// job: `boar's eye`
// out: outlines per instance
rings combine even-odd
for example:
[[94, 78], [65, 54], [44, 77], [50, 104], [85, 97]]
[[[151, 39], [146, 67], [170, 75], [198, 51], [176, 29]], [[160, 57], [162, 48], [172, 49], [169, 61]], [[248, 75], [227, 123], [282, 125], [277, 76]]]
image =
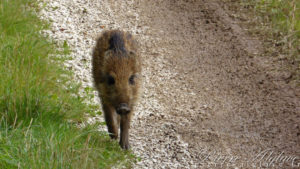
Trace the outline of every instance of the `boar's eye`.
[[110, 75], [108, 75], [107, 78], [107, 84], [110, 85], [114, 85], [115, 83], [115, 79]]
[[129, 79], [129, 84], [134, 85], [135, 83], [135, 75], [131, 75]]

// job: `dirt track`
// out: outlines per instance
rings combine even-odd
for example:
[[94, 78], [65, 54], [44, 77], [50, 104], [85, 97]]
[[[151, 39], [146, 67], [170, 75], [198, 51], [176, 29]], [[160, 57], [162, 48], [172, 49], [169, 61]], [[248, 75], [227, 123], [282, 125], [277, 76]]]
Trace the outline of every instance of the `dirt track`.
[[[148, 1], [144, 0], [132, 1], [107, 1], [85, 0], [67, 1], [51, 0], [49, 6], [59, 8], [47, 11], [46, 15], [54, 21], [53, 31], [48, 33], [56, 39], [68, 40], [74, 50], [73, 54], [74, 60], [67, 64], [83, 82], [83, 86], [92, 86], [90, 70], [90, 55], [95, 38], [103, 29], [119, 28], [133, 33], [140, 42], [143, 61], [144, 90], [132, 126], [130, 139], [134, 152], [143, 159], [134, 166], [138, 168], [227, 168], [223, 166], [230, 163], [230, 168], [255, 168], [249, 164], [259, 165], [258, 154], [266, 150], [273, 157], [277, 157], [282, 152], [287, 156], [297, 157], [296, 164], [300, 162], [300, 89], [288, 83], [289, 73], [273, 69], [281, 66], [280, 62], [273, 58], [267, 58], [263, 56], [262, 45], [260, 41], [248, 36], [233, 19], [228, 16], [229, 11], [224, 10], [224, 4], [216, 0], [168, 0]], [[288, 161], [279, 167], [279, 163], [275, 163], [273, 168], [290, 168], [292, 163]], [[230, 157], [236, 157], [236, 161], [228, 162], [229, 158], [221, 167], [221, 162]], [[214, 167], [209, 166], [215, 162], [219, 165]], [[224, 160], [216, 160], [221, 155]], [[264, 157], [261, 161], [271, 160]]]

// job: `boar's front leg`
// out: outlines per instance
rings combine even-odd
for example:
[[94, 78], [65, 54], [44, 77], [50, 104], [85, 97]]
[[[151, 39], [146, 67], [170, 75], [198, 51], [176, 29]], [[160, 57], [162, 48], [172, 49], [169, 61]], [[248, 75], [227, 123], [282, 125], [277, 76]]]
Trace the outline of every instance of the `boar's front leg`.
[[104, 104], [103, 108], [104, 112], [105, 119], [109, 134], [112, 139], [117, 139], [118, 137], [119, 120], [120, 119], [116, 116], [118, 116], [115, 111], [113, 107], [108, 105]]
[[119, 143], [122, 149], [124, 149], [128, 150], [130, 148], [129, 141], [128, 136], [129, 138], [129, 131], [130, 125], [131, 113], [127, 113], [129, 114], [121, 115], [121, 122], [120, 126], [121, 134], [120, 141]]

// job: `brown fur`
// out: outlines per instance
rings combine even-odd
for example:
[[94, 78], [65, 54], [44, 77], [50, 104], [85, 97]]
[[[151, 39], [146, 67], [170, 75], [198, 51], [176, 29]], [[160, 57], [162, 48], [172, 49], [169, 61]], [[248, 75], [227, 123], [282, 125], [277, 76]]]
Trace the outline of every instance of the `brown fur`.
[[[140, 85], [140, 77], [141, 67], [139, 54], [137, 50], [136, 42], [130, 34], [119, 30], [112, 30], [110, 31], [106, 31], [97, 39], [97, 43], [93, 51], [92, 66], [92, 70], [95, 86], [98, 91], [102, 104], [106, 122], [111, 138], [116, 139], [118, 138], [118, 132], [119, 126], [121, 132], [120, 145], [124, 150], [129, 148], [128, 134], [130, 126], [130, 121], [133, 113], [133, 109], [138, 97], [138, 92]], [[126, 103], [131, 111], [127, 114], [116, 114], [117, 107], [122, 103]], [[109, 77], [114, 79], [114, 84], [109, 84], [108, 76]], [[130, 83], [130, 77], [134, 74], [134, 84]]]

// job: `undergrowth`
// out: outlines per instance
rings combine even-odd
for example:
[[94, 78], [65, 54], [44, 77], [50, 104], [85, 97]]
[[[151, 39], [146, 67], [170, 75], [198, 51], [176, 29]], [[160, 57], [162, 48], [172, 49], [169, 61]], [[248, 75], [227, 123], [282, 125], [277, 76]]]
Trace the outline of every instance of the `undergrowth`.
[[1, 0], [0, 3], [0, 168], [8, 169], [14, 168], [110, 168], [113, 166], [117, 166], [129, 167], [131, 162], [134, 158], [130, 152], [122, 151], [117, 143], [110, 140], [107, 135], [97, 130], [97, 124], [93, 125], [88, 125], [83, 128], [76, 127], [76, 122], [80, 121], [84, 118], [84, 113], [93, 112], [95, 107], [85, 104], [83, 100], [85, 99], [78, 94], [79, 84], [75, 83], [70, 72], [64, 69], [63, 63], [69, 50], [66, 42], [59, 46], [40, 34], [42, 30], [47, 29], [49, 25], [37, 17], [38, 4], [37, 0]]
[[254, 6], [254, 11], [260, 16], [259, 20], [261, 21], [260, 23], [264, 25], [265, 33], [269, 34], [272, 38], [276, 40], [274, 44], [277, 47], [283, 47], [284, 53], [299, 60], [300, 46], [300, 1], [292, 0], [257, 0], [252, 2]]
[[292, 78], [300, 83], [300, 0], [255, 0], [251, 1], [245, 0], [222, 0], [230, 3], [228, 4], [231, 11], [237, 12], [240, 18], [250, 27], [249, 32], [261, 38], [265, 43], [264, 47], [266, 55], [270, 55], [272, 57], [277, 57], [282, 60], [287, 59], [291, 66], [291, 71], [296, 75]]

